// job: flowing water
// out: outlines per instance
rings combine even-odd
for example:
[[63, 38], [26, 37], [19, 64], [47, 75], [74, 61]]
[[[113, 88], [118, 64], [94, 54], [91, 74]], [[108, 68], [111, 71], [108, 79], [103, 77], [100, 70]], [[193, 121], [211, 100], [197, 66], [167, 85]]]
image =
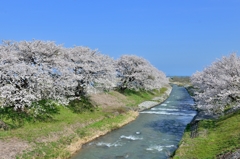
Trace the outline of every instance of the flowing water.
[[196, 114], [192, 107], [194, 104], [194, 102], [184, 87], [179, 87], [174, 85], [171, 93], [168, 99], [163, 103], [155, 107], [141, 112], [139, 116], [136, 120], [125, 126], [108, 134], [93, 141], [83, 146], [79, 153], [71, 159], [123, 159], [127, 158], [132, 159], [167, 159], [169, 155], [177, 149], [177, 146], [182, 137], [184, 130], [186, 126], [192, 119]]

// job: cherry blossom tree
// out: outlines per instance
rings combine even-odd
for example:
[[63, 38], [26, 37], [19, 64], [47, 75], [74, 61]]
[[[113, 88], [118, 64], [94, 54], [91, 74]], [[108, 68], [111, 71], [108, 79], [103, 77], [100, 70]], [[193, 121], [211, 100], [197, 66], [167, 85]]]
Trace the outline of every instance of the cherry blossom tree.
[[239, 104], [240, 100], [240, 58], [234, 53], [227, 57], [222, 57], [222, 59], [218, 60], [208, 67], [201, 72], [197, 72], [191, 77], [191, 81], [194, 87], [198, 88], [195, 98], [198, 104], [198, 108], [201, 109], [206, 110], [212, 113], [220, 113], [224, 111], [226, 107], [235, 107]]
[[116, 84], [116, 75], [115, 62], [113, 59], [106, 55], [104, 55], [98, 52], [87, 47], [73, 47], [75, 48], [70, 48], [65, 52], [64, 53], [64, 61], [66, 66], [70, 69], [73, 74], [72, 76], [75, 77], [77, 84], [77, 89], [83, 92], [78, 92], [79, 94], [84, 93], [92, 93], [96, 91], [96, 88], [100, 88], [106, 90], [112, 89]]
[[40, 112], [44, 112], [44, 110], [38, 102], [42, 100], [47, 100], [49, 101], [48, 105], [50, 106], [56, 102], [60, 104], [68, 105], [69, 101], [81, 97], [85, 92], [90, 93], [89, 88], [101, 87], [105, 89], [110, 89], [116, 85], [116, 73], [113, 59], [94, 50], [84, 47], [64, 48], [61, 46], [49, 41], [42, 41], [34, 40], [29, 42], [25, 41], [17, 42], [4, 42], [0, 47], [0, 95], [1, 107], [12, 107], [16, 110], [25, 111], [25, 108], [32, 109], [37, 113]]
[[[59, 46], [52, 42], [35, 41], [29, 42], [23, 41], [21, 42], [4, 42], [0, 47], [0, 70], [1, 76], [0, 87], [1, 107], [13, 107], [15, 110], [24, 111], [26, 107], [34, 109], [35, 113], [44, 112], [43, 108], [38, 104], [36, 104], [39, 101], [45, 99], [52, 99], [58, 102], [63, 104], [67, 104], [67, 101], [65, 88], [67, 84], [63, 84], [58, 73], [53, 70], [60, 70], [58, 59], [63, 49]], [[32, 105], [34, 101], [36, 105]], [[51, 101], [50, 103], [48, 103], [51, 107]]]
[[124, 55], [118, 60], [117, 61], [117, 70], [120, 81], [118, 85], [121, 90], [127, 89], [126, 88], [130, 89], [134, 89], [138, 90], [139, 89], [151, 90], [155, 89], [159, 89], [164, 85], [168, 83], [168, 80], [163, 72], [160, 71], [149, 63], [148, 61], [143, 58], [133, 55]]

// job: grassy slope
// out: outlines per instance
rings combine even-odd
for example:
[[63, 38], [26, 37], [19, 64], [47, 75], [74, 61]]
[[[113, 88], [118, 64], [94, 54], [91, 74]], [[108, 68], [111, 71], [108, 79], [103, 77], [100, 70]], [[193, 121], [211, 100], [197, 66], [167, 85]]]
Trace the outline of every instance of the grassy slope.
[[[205, 120], [200, 122], [198, 131], [199, 135], [197, 138], [190, 138], [191, 131], [189, 125], [186, 129], [183, 137], [179, 145], [179, 147], [175, 153], [173, 159], [208, 159], [217, 158], [217, 156], [230, 152], [240, 148], [240, 113], [239, 111], [234, 114], [229, 116], [225, 116], [218, 120]], [[172, 77], [170, 82], [178, 85], [187, 86], [187, 89], [190, 94], [193, 95], [194, 90], [191, 86], [190, 82], [189, 77]]]
[[[120, 107], [111, 108], [111, 104], [108, 105], [108, 107], [100, 107], [93, 112], [86, 112], [79, 114], [74, 113], [67, 108], [61, 107], [59, 114], [54, 116], [54, 120], [50, 122], [42, 123], [44, 122], [27, 123], [21, 128], [4, 131], [0, 130], [0, 143], [3, 142], [6, 146], [3, 148], [14, 146], [14, 142], [27, 142], [30, 148], [27, 151], [20, 155], [18, 155], [18, 158], [66, 158], [71, 156], [76, 150], [80, 149], [82, 144], [108, 132], [121, 126], [127, 123], [136, 118], [138, 113], [130, 110], [142, 102], [150, 99], [156, 96], [161, 96], [167, 89], [162, 89], [161, 91], [147, 92], [138, 92], [128, 91], [124, 93], [124, 100], [121, 101], [117, 100], [119, 95], [117, 92], [112, 92], [108, 93], [109, 98], [112, 98], [118, 102], [122, 102], [122, 104], [131, 108], [131, 109], [128, 109]], [[97, 100], [94, 104], [98, 105]]]
[[132, 107], [136, 106], [141, 103], [147, 100], [151, 100], [154, 97], [163, 95], [167, 90], [167, 88], [163, 87], [162, 89], [153, 91], [151, 92], [144, 91], [140, 92], [136, 92], [128, 90], [129, 91], [124, 92], [124, 95], [128, 97], [128, 100], [126, 102], [126, 106], [128, 106]]
[[204, 120], [199, 123], [199, 136], [196, 138], [190, 138], [190, 130], [188, 127], [186, 130], [183, 137], [178, 150], [177, 150], [175, 154], [174, 159], [210, 159], [215, 158], [219, 155], [224, 154], [224, 153], [233, 151], [240, 148], [240, 111], [239, 111], [235, 113], [236, 114], [225, 116], [218, 120]]

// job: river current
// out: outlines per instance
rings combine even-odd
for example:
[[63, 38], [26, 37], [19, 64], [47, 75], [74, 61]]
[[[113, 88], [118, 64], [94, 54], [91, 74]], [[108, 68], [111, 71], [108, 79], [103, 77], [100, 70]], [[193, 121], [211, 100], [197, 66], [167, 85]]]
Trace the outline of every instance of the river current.
[[169, 155], [174, 152], [177, 148], [178, 144], [181, 139], [186, 126], [193, 118], [196, 114], [196, 112], [193, 108], [194, 102], [184, 87], [181, 87], [174, 85], [171, 93], [169, 97], [166, 101], [159, 105], [147, 110], [141, 112], [138, 118], [134, 121], [123, 127], [97, 139], [89, 143], [84, 145], [77, 155], [76, 155], [71, 159], [127, 159], [165, 159], [169, 158]]

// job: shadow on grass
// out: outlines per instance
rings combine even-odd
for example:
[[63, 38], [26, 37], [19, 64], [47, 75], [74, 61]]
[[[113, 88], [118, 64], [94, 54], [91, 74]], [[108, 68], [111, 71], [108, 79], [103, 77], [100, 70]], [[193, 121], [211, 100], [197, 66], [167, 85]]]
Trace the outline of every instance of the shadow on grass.
[[48, 100], [43, 100], [33, 103], [31, 107], [25, 107], [22, 109], [15, 109], [13, 106], [9, 107], [0, 108], [0, 121], [4, 122], [7, 126], [6, 130], [7, 129], [15, 129], [21, 127], [27, 122], [31, 123], [38, 122], [50, 122], [54, 121], [54, 115], [59, 114], [60, 109], [58, 104], [52, 101]]
[[87, 96], [83, 96], [79, 99], [77, 99], [70, 101], [70, 102], [68, 106], [68, 107], [72, 112], [77, 113], [82, 113], [88, 111], [92, 112], [94, 111], [96, 107], [92, 104], [89, 97]]

